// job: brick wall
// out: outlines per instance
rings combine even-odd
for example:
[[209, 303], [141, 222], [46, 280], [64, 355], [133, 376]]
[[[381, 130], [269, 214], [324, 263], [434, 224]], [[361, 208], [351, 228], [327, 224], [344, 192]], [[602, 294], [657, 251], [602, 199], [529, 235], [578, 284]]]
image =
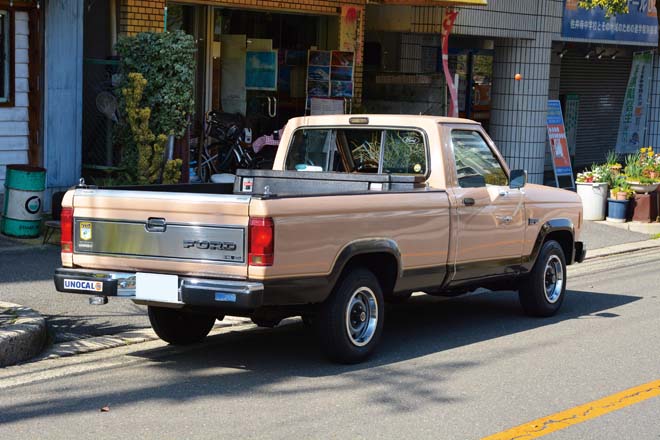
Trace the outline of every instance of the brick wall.
[[147, 32], [151, 31], [156, 32], [162, 31], [164, 26], [164, 14], [165, 0], [121, 0], [120, 7], [120, 15], [119, 30], [122, 35], [134, 35], [140, 32]]

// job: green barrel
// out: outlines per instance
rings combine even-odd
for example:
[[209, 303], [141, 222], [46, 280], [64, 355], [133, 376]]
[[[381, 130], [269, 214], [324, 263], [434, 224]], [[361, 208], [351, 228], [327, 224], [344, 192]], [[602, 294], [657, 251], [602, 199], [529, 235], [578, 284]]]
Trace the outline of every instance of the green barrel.
[[5, 184], [5, 197], [1, 232], [7, 235], [22, 238], [38, 237], [40, 233], [41, 215], [45, 187], [46, 169], [25, 165], [7, 165]]

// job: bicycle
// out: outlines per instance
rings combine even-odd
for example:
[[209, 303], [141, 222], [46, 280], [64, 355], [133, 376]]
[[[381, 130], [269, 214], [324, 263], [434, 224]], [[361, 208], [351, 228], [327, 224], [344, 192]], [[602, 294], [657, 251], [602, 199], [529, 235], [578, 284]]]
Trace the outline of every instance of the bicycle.
[[206, 137], [215, 141], [203, 144], [200, 160], [200, 177], [203, 182], [210, 182], [212, 175], [225, 173], [235, 174], [237, 169], [242, 168], [254, 169], [263, 167], [266, 163], [272, 165], [272, 161], [258, 154], [252, 153], [244, 144], [242, 137], [244, 130], [243, 119], [241, 115], [235, 115], [211, 111], [206, 117]]

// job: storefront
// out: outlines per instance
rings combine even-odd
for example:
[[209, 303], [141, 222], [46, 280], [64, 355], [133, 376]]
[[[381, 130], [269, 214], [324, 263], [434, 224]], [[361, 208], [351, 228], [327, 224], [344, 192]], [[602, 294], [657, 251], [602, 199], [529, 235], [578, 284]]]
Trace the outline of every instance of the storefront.
[[[633, 54], [654, 50], [657, 45], [657, 23], [655, 2], [643, 2], [638, 5], [631, 5], [629, 13], [608, 20], [600, 10], [588, 11], [579, 8], [574, 0], [564, 3], [562, 21], [561, 38], [553, 44], [550, 93], [550, 99], [561, 100], [566, 125], [569, 147], [575, 168], [580, 169], [604, 160], [608, 152], [616, 149], [624, 100], [633, 65]], [[653, 143], [650, 131], [645, 129], [638, 140], [640, 146]], [[546, 170], [550, 169], [550, 164], [546, 163]], [[660, 78], [655, 78], [656, 83]]]
[[228, 113], [239, 113], [244, 116], [254, 138], [268, 134], [283, 127], [288, 119], [307, 114], [348, 111], [359, 94], [361, 66], [360, 26], [363, 18], [361, 7], [337, 4], [325, 11], [314, 5], [296, 5], [296, 9], [256, 7], [242, 7], [238, 5], [199, 5], [168, 3], [167, 14], [167, 30], [181, 29], [194, 36], [198, 42], [196, 94], [196, 126], [199, 131], [205, 113], [212, 110]]

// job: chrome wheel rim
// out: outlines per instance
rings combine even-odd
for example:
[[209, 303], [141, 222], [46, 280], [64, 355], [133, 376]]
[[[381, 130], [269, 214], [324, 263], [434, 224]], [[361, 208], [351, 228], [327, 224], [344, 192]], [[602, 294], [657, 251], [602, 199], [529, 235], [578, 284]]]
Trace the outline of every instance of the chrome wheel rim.
[[561, 296], [564, 284], [564, 270], [561, 261], [558, 256], [552, 255], [547, 261], [544, 274], [544, 290], [547, 301], [552, 304], [557, 302]]
[[378, 303], [375, 295], [373, 291], [366, 287], [359, 287], [352, 295], [347, 304], [345, 318], [347, 334], [352, 344], [358, 347], [362, 347], [368, 344], [372, 340], [375, 333], [378, 321]]

